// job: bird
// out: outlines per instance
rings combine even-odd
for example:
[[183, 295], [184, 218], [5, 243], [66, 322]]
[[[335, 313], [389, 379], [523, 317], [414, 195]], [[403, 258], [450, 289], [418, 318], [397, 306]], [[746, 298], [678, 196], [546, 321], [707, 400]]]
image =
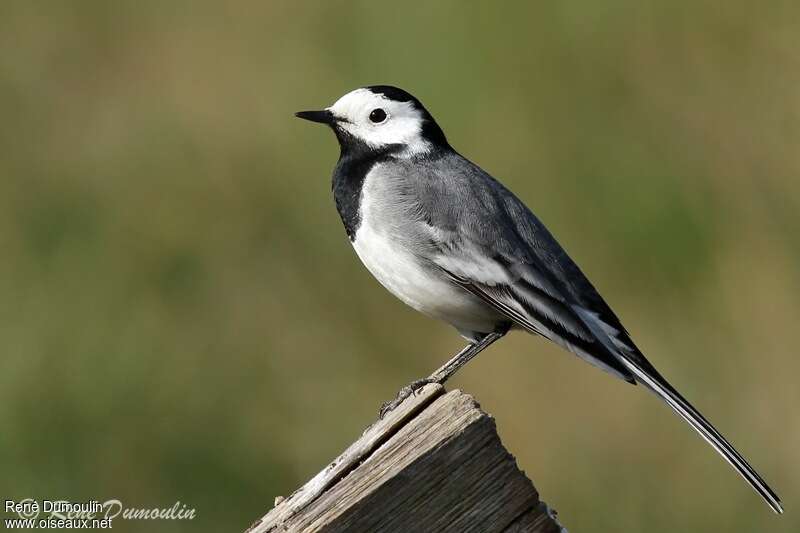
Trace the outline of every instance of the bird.
[[517, 196], [488, 173], [451, 147], [441, 127], [418, 99], [402, 89], [388, 85], [373, 85], [352, 90], [323, 110], [296, 112], [296, 117], [330, 126], [338, 141], [340, 154], [332, 175], [332, 193], [347, 235], [361, 262], [388, 291], [415, 310], [452, 325], [469, 343], [435, 372], [402, 388], [396, 398], [382, 407], [381, 417], [427, 383], [443, 383], [475, 356], [514, 329], [548, 339], [609, 374], [631, 384], [639, 384], [656, 395], [707, 441], [778, 514], [784, 511], [779, 497], [731, 444], [647, 360], [621, 322], [590, 281], [543, 224]]

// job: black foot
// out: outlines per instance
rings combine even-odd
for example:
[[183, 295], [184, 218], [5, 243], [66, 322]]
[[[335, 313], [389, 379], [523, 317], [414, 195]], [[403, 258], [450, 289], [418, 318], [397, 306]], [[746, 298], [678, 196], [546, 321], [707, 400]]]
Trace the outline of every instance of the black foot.
[[379, 418], [383, 419], [385, 415], [393, 410], [410, 396], [426, 385], [435, 382], [435, 380], [429, 377], [427, 378], [419, 379], [412, 382], [400, 390], [394, 400], [384, 402], [381, 407], [379, 413]]

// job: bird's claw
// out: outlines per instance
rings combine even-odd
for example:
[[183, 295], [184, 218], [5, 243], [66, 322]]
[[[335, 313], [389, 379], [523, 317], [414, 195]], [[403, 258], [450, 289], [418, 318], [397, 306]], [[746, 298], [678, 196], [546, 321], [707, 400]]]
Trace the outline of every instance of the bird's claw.
[[393, 410], [404, 401], [412, 395], [416, 395], [419, 390], [426, 385], [436, 381], [428, 377], [414, 381], [402, 388], [398, 393], [395, 399], [384, 402], [381, 406], [379, 413], [379, 418], [383, 419], [385, 415]]

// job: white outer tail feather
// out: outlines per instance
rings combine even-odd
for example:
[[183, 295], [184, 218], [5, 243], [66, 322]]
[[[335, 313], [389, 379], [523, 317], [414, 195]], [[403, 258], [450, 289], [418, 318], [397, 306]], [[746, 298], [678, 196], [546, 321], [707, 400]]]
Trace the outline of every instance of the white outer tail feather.
[[759, 475], [723, 436], [686, 400], [670, 386], [641, 368], [624, 354], [609, 337], [600, 320], [589, 311], [579, 306], [572, 306], [586, 325], [611, 353], [615, 354], [628, 370], [634, 375], [635, 379], [665, 402], [728, 462], [777, 514], [784, 513], [780, 499]]
[[779, 498], [758, 474], [724, 437], [695, 409], [684, 399], [671, 391], [649, 376], [634, 364], [623, 357], [622, 362], [635, 376], [637, 380], [663, 400], [679, 415], [691, 425], [693, 429], [723, 457], [765, 501], [777, 514], [783, 513], [783, 507]]

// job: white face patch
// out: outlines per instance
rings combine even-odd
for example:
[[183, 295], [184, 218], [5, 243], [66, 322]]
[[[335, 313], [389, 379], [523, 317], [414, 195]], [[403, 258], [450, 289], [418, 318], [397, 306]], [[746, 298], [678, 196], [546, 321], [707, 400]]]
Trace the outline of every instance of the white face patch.
[[424, 119], [421, 112], [414, 108], [413, 102], [398, 102], [389, 99], [380, 94], [376, 94], [368, 89], [361, 88], [346, 94], [327, 109], [339, 120], [338, 126], [351, 135], [364, 142], [371, 147], [378, 148], [392, 144], [401, 144], [407, 146], [407, 154], [425, 153], [431, 149], [431, 145], [422, 136], [422, 127]]

